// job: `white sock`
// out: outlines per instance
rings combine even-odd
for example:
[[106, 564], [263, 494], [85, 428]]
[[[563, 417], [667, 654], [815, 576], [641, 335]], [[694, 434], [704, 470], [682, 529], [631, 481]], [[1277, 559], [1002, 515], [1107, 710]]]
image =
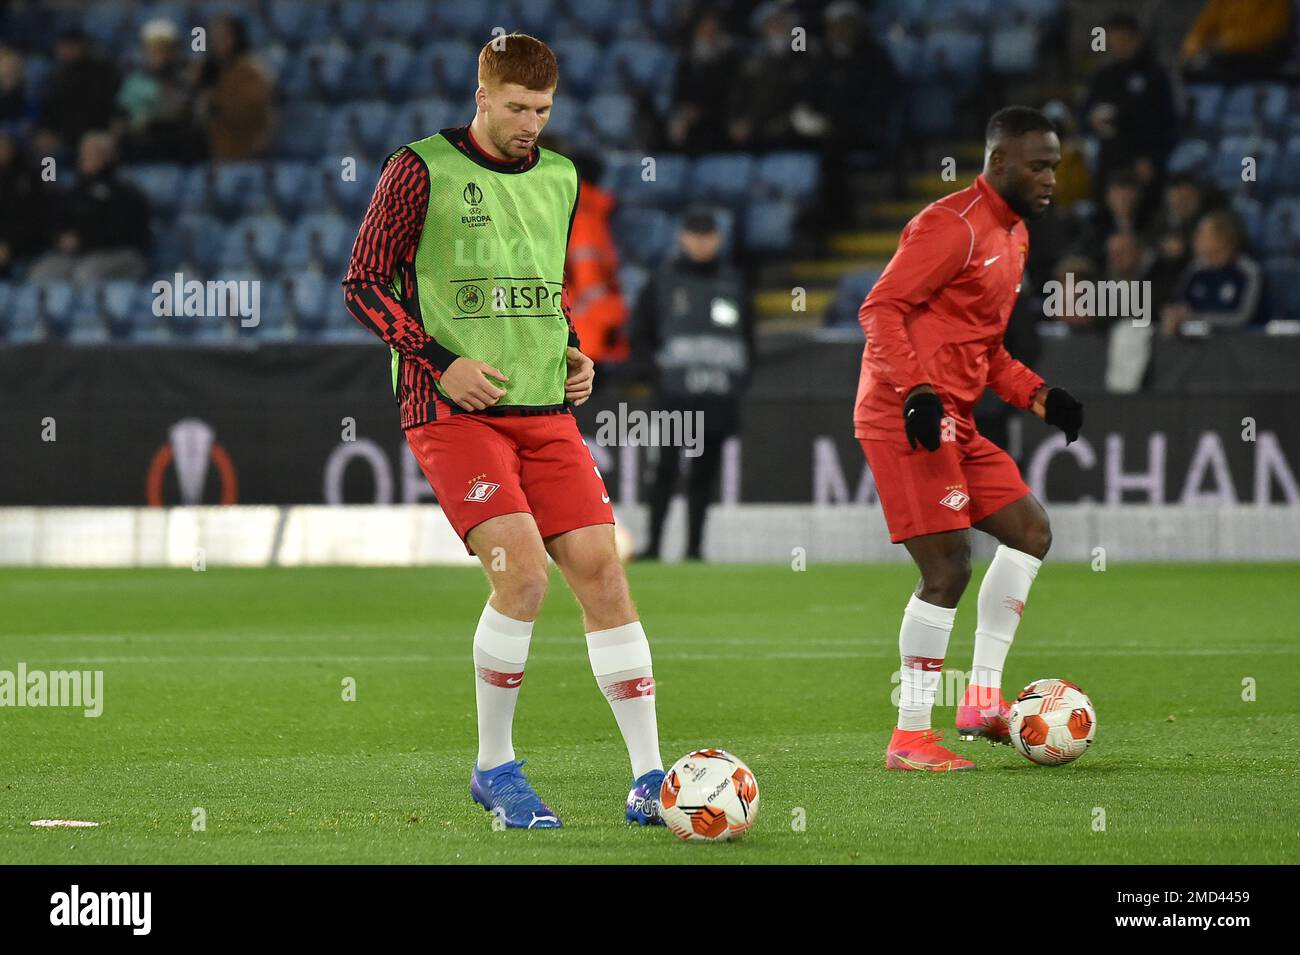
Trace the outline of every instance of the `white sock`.
[[489, 604], [485, 605], [474, 636], [473, 655], [475, 666], [479, 746], [477, 762], [479, 770], [491, 769], [514, 760], [512, 737], [513, 718], [531, 638], [533, 623], [514, 619], [500, 613]]
[[662, 769], [658, 740], [655, 700], [655, 683], [652, 675], [651, 656], [647, 639], [640, 621], [635, 621], [621, 626], [586, 634], [590, 663], [599, 687], [609, 702], [628, 749], [634, 780], [652, 769]]
[[909, 731], [930, 729], [932, 708], [941, 677], [944, 658], [956, 615], [956, 608], [945, 608], [930, 604], [913, 594], [904, 612], [899, 641], [901, 661], [898, 729]]
[[[1030, 555], [1000, 544], [981, 584], [979, 594], [971, 685], [1000, 691], [1003, 667], [1018, 626], [1029, 591], [1042, 562]], [[993, 699], [982, 705], [991, 705], [997, 694], [992, 694]]]

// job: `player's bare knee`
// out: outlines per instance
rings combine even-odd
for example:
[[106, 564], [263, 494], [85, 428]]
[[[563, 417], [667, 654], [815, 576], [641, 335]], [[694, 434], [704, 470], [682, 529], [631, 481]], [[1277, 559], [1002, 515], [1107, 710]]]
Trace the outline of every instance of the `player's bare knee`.
[[501, 612], [516, 619], [527, 620], [535, 619], [540, 612], [546, 595], [549, 583], [548, 575], [543, 571], [522, 571], [505, 575], [494, 582], [494, 604], [500, 603], [506, 606], [497, 606]]
[[1033, 522], [1022, 536], [1018, 549], [1040, 560], [1044, 559], [1050, 548], [1052, 541], [1052, 535], [1050, 523], [1044, 513], [1041, 519]]

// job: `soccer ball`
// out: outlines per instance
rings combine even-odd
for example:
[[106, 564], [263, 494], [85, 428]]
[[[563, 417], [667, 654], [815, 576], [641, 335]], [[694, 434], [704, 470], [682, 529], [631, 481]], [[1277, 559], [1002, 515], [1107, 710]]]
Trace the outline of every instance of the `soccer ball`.
[[1023, 756], [1040, 765], [1053, 766], [1071, 762], [1084, 753], [1093, 741], [1097, 722], [1095, 711], [1089, 698], [1077, 685], [1061, 679], [1040, 679], [1031, 683], [1020, 692], [1011, 708], [1008, 722], [1012, 744]]
[[719, 842], [740, 839], [755, 821], [759, 803], [759, 791], [754, 775], [740, 759], [722, 750], [709, 748], [691, 752], [676, 762], [665, 776], [660, 792], [661, 814], [668, 828], [682, 840]]

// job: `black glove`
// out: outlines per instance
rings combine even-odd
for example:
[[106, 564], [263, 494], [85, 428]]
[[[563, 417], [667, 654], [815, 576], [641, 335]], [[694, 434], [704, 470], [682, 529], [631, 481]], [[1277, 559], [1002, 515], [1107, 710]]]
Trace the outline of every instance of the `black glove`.
[[931, 452], [939, 450], [941, 441], [940, 430], [945, 411], [939, 396], [931, 392], [921, 392], [908, 397], [903, 408], [906, 434], [912, 449], [916, 449], [918, 442]]
[[1045, 415], [1044, 419], [1047, 424], [1058, 428], [1065, 433], [1068, 444], [1077, 439], [1083, 422], [1083, 405], [1065, 390], [1060, 388], [1050, 388], [1045, 399]]

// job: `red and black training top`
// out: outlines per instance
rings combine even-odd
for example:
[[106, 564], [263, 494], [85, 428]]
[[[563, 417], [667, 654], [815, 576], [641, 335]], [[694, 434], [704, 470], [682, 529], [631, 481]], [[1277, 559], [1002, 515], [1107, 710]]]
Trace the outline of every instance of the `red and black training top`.
[[[344, 283], [345, 303], [351, 315], [401, 355], [397, 393], [403, 430], [415, 427], [437, 418], [439, 404], [445, 411], [449, 406], [438, 398], [434, 384], [458, 356], [429, 336], [420, 319], [415, 271], [415, 255], [426, 216], [430, 190], [429, 172], [421, 158], [404, 146], [387, 159], [355, 241]], [[476, 164], [501, 173], [520, 173], [532, 168], [540, 158], [536, 148], [519, 161], [501, 161], [482, 151], [467, 126], [442, 130], [441, 134]], [[569, 326], [569, 345], [580, 347], [570, 314], [566, 288], [562, 294], [562, 308]], [[393, 278], [400, 278], [401, 298], [393, 293]]]

